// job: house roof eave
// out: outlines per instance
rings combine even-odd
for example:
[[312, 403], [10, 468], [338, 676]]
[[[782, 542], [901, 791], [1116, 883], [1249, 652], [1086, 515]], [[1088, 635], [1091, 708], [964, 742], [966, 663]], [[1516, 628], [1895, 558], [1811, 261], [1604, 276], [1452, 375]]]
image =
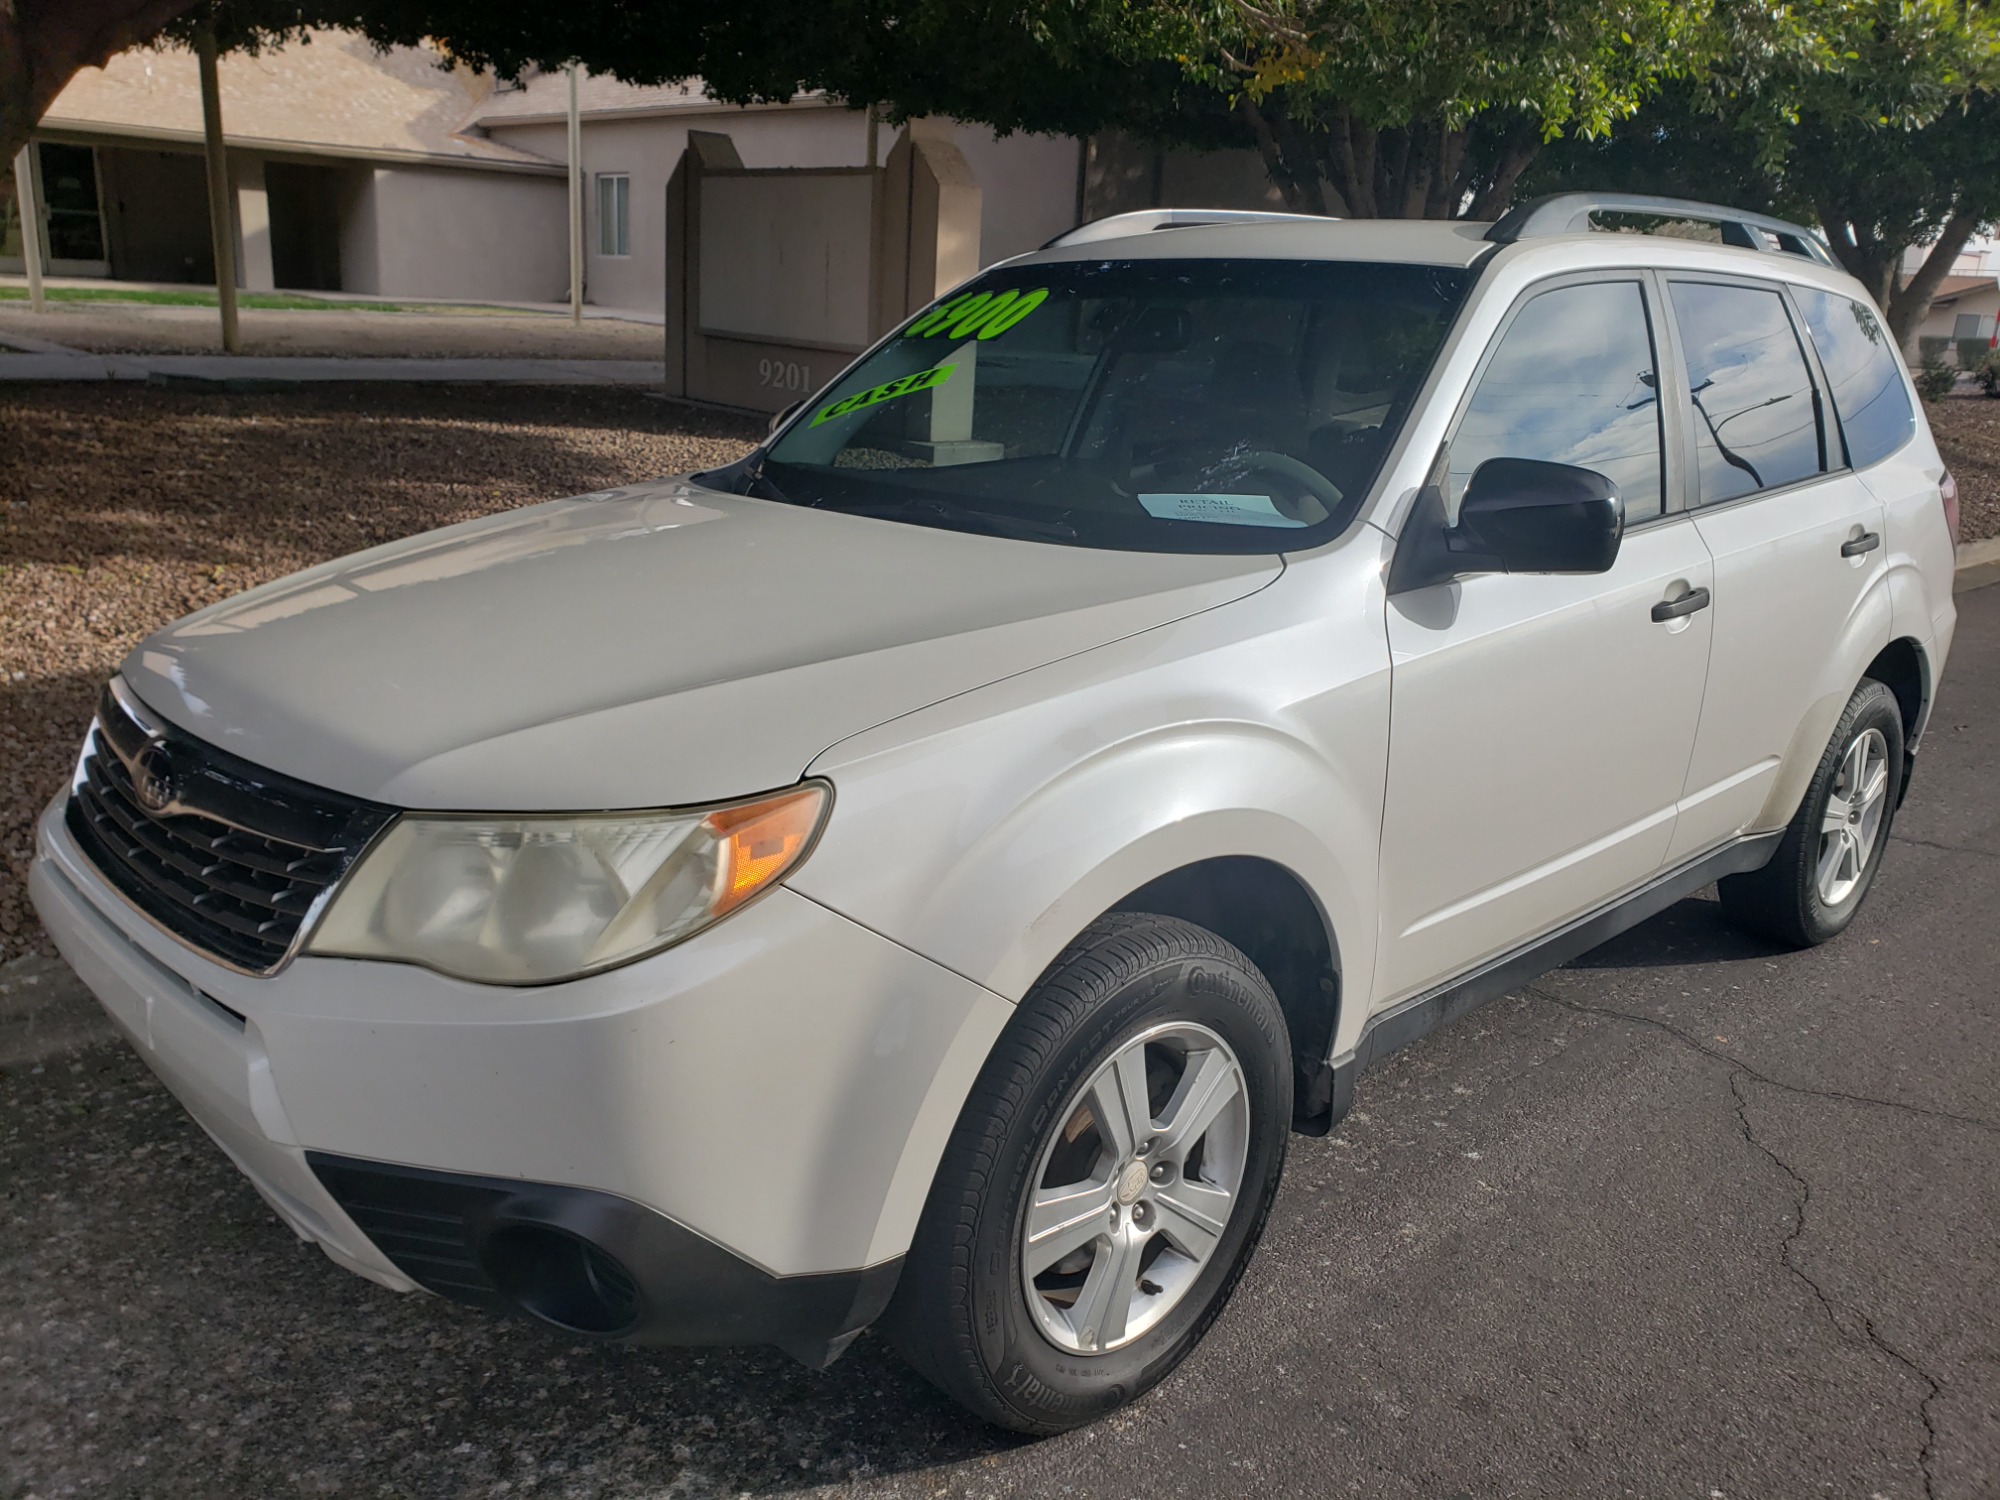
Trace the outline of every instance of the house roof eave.
[[[321, 160], [497, 172], [546, 177], [566, 177], [566, 164], [546, 159], [532, 159], [518, 148], [504, 147], [522, 158], [429, 152], [393, 147], [368, 147], [242, 135], [224, 130], [224, 145], [230, 149]], [[33, 133], [37, 139], [84, 144], [109, 143], [201, 148], [205, 140], [201, 131], [158, 127], [142, 127], [120, 122], [45, 118]]]
[[[850, 111], [851, 106], [823, 95], [808, 95], [785, 101], [739, 104], [703, 99], [686, 103], [658, 103], [623, 107], [584, 109], [579, 112], [580, 123], [587, 124], [603, 121], [676, 117], [685, 118], [801, 110], [805, 109]], [[481, 114], [472, 122], [484, 132], [526, 125], [566, 124], [567, 111], [539, 111], [534, 113]]]

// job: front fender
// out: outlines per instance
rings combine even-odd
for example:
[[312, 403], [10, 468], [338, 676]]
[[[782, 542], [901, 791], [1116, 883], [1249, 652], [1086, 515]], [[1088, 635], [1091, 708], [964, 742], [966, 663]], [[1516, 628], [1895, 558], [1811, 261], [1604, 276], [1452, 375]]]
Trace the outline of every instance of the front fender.
[[[1011, 1000], [1019, 1000], [1075, 935], [1131, 892], [1164, 874], [1210, 858], [1251, 855], [1286, 867], [1313, 893], [1352, 974], [1372, 973], [1372, 923], [1365, 921], [1353, 874], [1332, 853], [1335, 847], [1373, 852], [1378, 841], [1378, 803], [1346, 795], [1325, 763], [1305, 745], [1247, 724], [1197, 724], [1135, 736], [1072, 765], [987, 821], [974, 812], [978, 792], [970, 786], [949, 825], [963, 840], [951, 848], [882, 808], [856, 816], [844, 839], [833, 828], [795, 884], [800, 890]], [[868, 852], [927, 846], [929, 856], [891, 871]], [[868, 794], [850, 773], [839, 782], [843, 813]]]
[[1388, 655], [1377, 614], [1371, 631], [1354, 619], [1380, 578], [1354, 566], [1354, 588], [1292, 576], [1257, 596], [932, 708], [840, 748], [812, 767], [836, 785], [836, 807], [821, 843], [791, 882], [796, 889], [1011, 1000], [1019, 1000], [1066, 945], [1095, 918], [1153, 879], [1205, 859], [1249, 855], [1286, 867], [1314, 897], [1341, 953], [1344, 991], [1363, 995], [1373, 974], [1375, 931], [1373, 901], [1388, 734]]

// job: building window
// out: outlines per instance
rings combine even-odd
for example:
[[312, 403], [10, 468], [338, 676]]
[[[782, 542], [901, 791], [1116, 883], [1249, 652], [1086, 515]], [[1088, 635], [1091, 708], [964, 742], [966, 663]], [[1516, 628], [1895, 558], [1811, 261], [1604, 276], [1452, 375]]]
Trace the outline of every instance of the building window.
[[39, 162], [47, 214], [47, 243], [49, 260], [84, 263], [101, 274], [106, 257], [104, 231], [100, 200], [96, 151], [94, 147], [40, 143]]
[[1954, 340], [1966, 340], [1978, 338], [1982, 332], [1982, 318], [1976, 313], [1961, 313], [1956, 315], [1953, 336]]
[[623, 257], [629, 255], [629, 174], [599, 174], [597, 178], [598, 198], [599, 253], [603, 256]]

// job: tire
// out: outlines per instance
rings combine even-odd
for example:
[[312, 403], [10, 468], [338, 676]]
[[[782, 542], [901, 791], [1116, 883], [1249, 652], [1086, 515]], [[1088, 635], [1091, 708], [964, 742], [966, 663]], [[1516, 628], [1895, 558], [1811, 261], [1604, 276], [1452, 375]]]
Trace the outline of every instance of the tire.
[[[1867, 894], [1886, 850], [1904, 770], [1904, 732], [1900, 707], [1891, 689], [1877, 681], [1864, 678], [1848, 702], [1797, 811], [1770, 862], [1762, 869], [1724, 878], [1718, 885], [1724, 913], [1736, 925], [1797, 948], [1815, 946], [1836, 936], [1851, 922]], [[1842, 823], [1853, 840], [1830, 880], [1824, 867], [1836, 799], [1855, 814]], [[1854, 810], [1847, 783], [1860, 762], [1880, 766], [1879, 782], [1868, 770], [1865, 808]]]
[[[986, 1420], [1016, 1432], [1045, 1436], [1077, 1427], [1131, 1401], [1164, 1379], [1194, 1348], [1223, 1307], [1259, 1238], [1282, 1168], [1291, 1117], [1292, 1073], [1284, 1016], [1266, 978], [1241, 952], [1211, 932], [1175, 918], [1120, 912], [1098, 920], [1060, 955], [1020, 1006], [985, 1064], [947, 1146], [884, 1328], [895, 1347], [921, 1375]], [[1116, 1107], [1142, 1075], [1147, 1096], [1143, 1115]], [[1027, 1244], [1031, 1198], [1046, 1202], [1038, 1222], [1056, 1227]], [[1223, 1223], [1216, 1236], [1179, 1210], [1184, 1203]], [[1138, 1119], [1155, 1134], [1120, 1151], [1119, 1134], [1136, 1137]], [[1211, 1111], [1179, 1107], [1226, 1094]], [[1175, 1137], [1176, 1122], [1197, 1127], [1187, 1138]], [[1052, 1256], [1031, 1278], [1027, 1264]]]

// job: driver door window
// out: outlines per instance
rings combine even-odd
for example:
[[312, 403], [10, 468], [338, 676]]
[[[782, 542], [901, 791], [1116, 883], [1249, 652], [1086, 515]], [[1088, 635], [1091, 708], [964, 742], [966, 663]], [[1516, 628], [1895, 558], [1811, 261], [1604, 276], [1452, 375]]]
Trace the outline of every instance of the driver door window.
[[1514, 318], [1494, 350], [1449, 447], [1446, 502], [1453, 517], [1469, 477], [1489, 458], [1510, 457], [1568, 464], [1595, 470], [1613, 480], [1623, 498], [1627, 525], [1660, 515], [1663, 509], [1663, 448], [1656, 358], [1644, 294], [1636, 280], [1566, 286], [1537, 295]]

